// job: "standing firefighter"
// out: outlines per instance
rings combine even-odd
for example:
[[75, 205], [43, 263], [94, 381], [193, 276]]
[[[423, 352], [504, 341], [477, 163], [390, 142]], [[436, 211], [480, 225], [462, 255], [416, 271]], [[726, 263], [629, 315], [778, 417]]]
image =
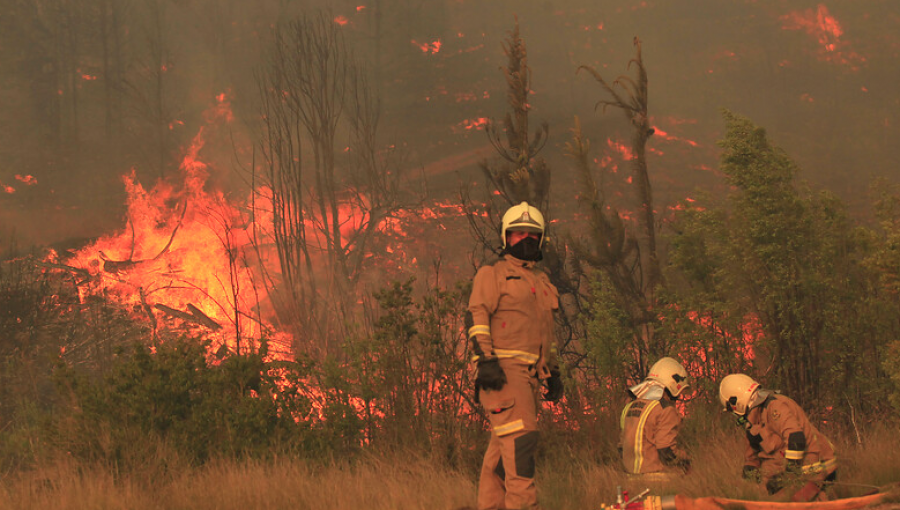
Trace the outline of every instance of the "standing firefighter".
[[490, 420], [491, 438], [483, 461], [478, 490], [478, 506], [479, 510], [535, 508], [537, 504], [535, 484], [535, 451], [538, 441], [537, 418], [541, 385], [546, 385], [545, 400], [555, 401], [562, 397], [563, 389], [556, 357], [553, 330], [553, 311], [558, 308], [558, 292], [545, 273], [534, 266], [542, 257], [541, 250], [545, 225], [541, 212], [525, 201], [508, 209], [502, 219], [501, 236], [503, 248], [500, 261], [480, 268], [475, 276], [467, 314], [468, 335], [476, 368], [476, 393]]
[[746, 433], [746, 447], [743, 474], [744, 479], [764, 481], [769, 494], [791, 494], [791, 500], [797, 502], [822, 501], [827, 499], [822, 489], [825, 484], [836, 479], [836, 460], [831, 442], [814, 427], [801, 407], [793, 400], [785, 396], [761, 389], [759, 384], [745, 374], [730, 374], [721, 381], [719, 393], [720, 401], [727, 411], [734, 413]]
[[667, 479], [674, 473], [685, 473], [690, 470], [691, 462], [678, 447], [677, 438], [682, 421], [681, 416], [674, 403], [689, 385], [687, 372], [682, 365], [672, 358], [664, 357], [653, 365], [644, 381], [630, 388], [628, 392], [632, 399], [623, 409], [620, 419], [621, 434], [620, 439], [621, 456], [624, 468], [630, 475], [639, 475], [646, 478]]

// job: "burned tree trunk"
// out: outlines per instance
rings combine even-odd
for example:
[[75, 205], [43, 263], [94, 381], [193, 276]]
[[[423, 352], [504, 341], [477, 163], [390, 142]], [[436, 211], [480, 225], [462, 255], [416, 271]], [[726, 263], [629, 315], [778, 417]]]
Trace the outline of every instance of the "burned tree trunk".
[[586, 197], [594, 230], [594, 237], [591, 248], [580, 244], [576, 249], [581, 259], [604, 272], [620, 301], [620, 305], [627, 315], [635, 341], [633, 347], [636, 357], [635, 373], [644, 373], [650, 356], [660, 356], [665, 349], [656, 333], [658, 319], [656, 310], [658, 289], [664, 285], [657, 248], [656, 225], [651, 184], [646, 159], [646, 144], [653, 132], [649, 123], [648, 106], [648, 78], [642, 59], [640, 39], [635, 38], [636, 56], [628, 62], [628, 67], [635, 66], [637, 75], [633, 78], [623, 74], [610, 84], [593, 68], [583, 65], [577, 69], [589, 72], [611, 98], [598, 101], [595, 106], [619, 108], [631, 124], [632, 180], [639, 210], [637, 235], [631, 234], [617, 211], [609, 206], [588, 167], [587, 156], [588, 145], [578, 129], [573, 143], [569, 144], [570, 154], [578, 160], [583, 182], [589, 191]]

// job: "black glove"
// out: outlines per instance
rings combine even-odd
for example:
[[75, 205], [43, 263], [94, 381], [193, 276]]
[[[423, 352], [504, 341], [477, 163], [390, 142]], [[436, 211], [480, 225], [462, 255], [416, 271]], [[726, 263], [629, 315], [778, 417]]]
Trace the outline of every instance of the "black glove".
[[543, 396], [543, 400], [553, 402], [558, 401], [564, 395], [564, 386], [562, 381], [560, 372], [557, 370], [550, 370], [550, 377], [546, 379], [546, 390]]
[[760, 434], [752, 432], [752, 425], [746, 417], [741, 415], [738, 415], [736, 420], [738, 425], [745, 429], [748, 441], [753, 449], [758, 451], [762, 449], [761, 448], [762, 438]]
[[500, 366], [498, 358], [494, 357], [483, 358], [477, 362], [477, 370], [475, 382], [476, 387], [476, 391], [481, 390], [499, 390], [503, 388], [507, 382], [506, 374]]
[[687, 474], [691, 471], [692, 461], [688, 458], [679, 456], [673, 451], [672, 447], [658, 449], [658, 455], [660, 460], [664, 465], [681, 471], [685, 474]]
[[758, 467], [750, 465], [744, 465], [742, 469], [742, 478], [746, 480], [758, 483], [760, 482], [760, 471]]
[[749, 429], [745, 432], [749, 443], [752, 448], [757, 451], [760, 451], [761, 449], [762, 438], [760, 434], [753, 434]]

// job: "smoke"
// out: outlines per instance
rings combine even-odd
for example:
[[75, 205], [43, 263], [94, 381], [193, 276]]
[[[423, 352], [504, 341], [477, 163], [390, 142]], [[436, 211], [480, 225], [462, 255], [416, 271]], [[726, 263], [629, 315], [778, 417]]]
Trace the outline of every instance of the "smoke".
[[[722, 131], [721, 107], [745, 115], [761, 126], [802, 167], [801, 177], [838, 194], [860, 214], [866, 214], [866, 189], [876, 176], [898, 180], [900, 100], [895, 91], [900, 78], [900, 7], [888, 0], [844, 2], [770, 0], [667, 2], [661, 0], [397, 1], [243, 2], [212, 0], [172, 3], [159, 0], [44, 2], [23, 3], [0, 0], [0, 62], [6, 70], [0, 80], [0, 240], [5, 248], [14, 231], [20, 245], [52, 243], [71, 238], [99, 236], [122, 225], [125, 197], [120, 177], [131, 172], [148, 185], [176, 174], [183, 154], [217, 96], [227, 92], [235, 117], [232, 129], [207, 142], [204, 157], [211, 170], [210, 185], [237, 193], [250, 186], [248, 169], [258, 162], [259, 93], [255, 78], [265, 64], [274, 24], [314, 9], [329, 8], [369, 70], [382, 102], [381, 143], [407, 150], [411, 164], [422, 169], [433, 199], [452, 198], [459, 183], [479, 180], [478, 162], [490, 153], [483, 130], [484, 119], [501, 117], [506, 111], [503, 41], [518, 19], [533, 71], [532, 122], [548, 121], [552, 138], [542, 154], [554, 168], [553, 203], [571, 204], [578, 190], [562, 149], [577, 115], [600, 160], [625, 161], [613, 148], [628, 137], [629, 123], [620, 112], [593, 107], [603, 93], [577, 66], [590, 65], [610, 78], [627, 73], [635, 36], [642, 40], [644, 61], [648, 71], [651, 123], [656, 129], [649, 146], [650, 175], [661, 208], [703, 189], [720, 187], [715, 143]], [[626, 187], [626, 166], [608, 178]], [[33, 185], [15, 176], [33, 176]]]

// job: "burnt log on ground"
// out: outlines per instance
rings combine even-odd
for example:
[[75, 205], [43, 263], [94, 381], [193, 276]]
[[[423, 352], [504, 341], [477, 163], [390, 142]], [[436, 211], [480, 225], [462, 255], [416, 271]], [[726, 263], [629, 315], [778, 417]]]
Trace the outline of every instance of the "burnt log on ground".
[[185, 321], [194, 324], [204, 326], [214, 331], [221, 329], [223, 327], [193, 305], [189, 304], [187, 306], [190, 311], [186, 312], [158, 303], [152, 307], [168, 315]]

